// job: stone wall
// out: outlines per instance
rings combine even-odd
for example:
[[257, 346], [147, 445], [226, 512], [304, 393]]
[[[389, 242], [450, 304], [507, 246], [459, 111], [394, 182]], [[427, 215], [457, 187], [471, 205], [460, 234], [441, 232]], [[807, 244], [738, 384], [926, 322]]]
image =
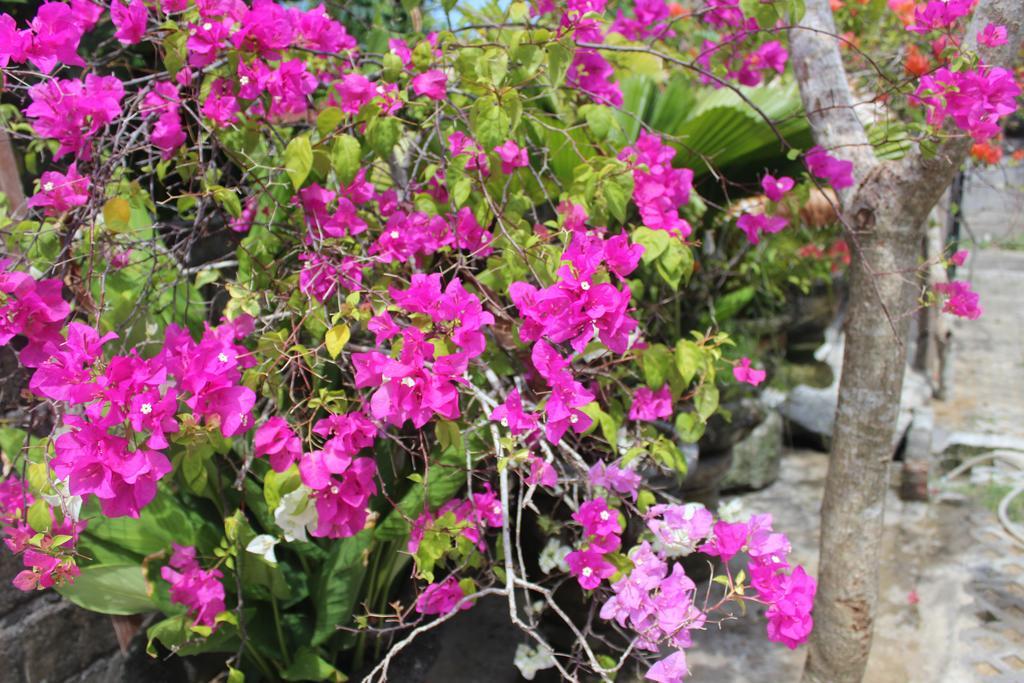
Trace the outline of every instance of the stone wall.
[[0, 677], [4, 683], [184, 683], [196, 678], [187, 662], [178, 658], [154, 659], [145, 654], [145, 635], [141, 630], [127, 647], [127, 652], [121, 652], [110, 617], [86, 611], [63, 599], [53, 590], [26, 593], [13, 588], [11, 580], [21, 568], [20, 561], [5, 548], [0, 549]]

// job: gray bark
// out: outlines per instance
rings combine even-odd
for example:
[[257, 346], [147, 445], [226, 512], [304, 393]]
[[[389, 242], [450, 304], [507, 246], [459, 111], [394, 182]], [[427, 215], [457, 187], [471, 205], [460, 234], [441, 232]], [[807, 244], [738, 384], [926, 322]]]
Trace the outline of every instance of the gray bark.
[[0, 129], [0, 192], [6, 195], [10, 215], [16, 218], [20, 218], [24, 209], [25, 199], [18, 168], [11, 141], [6, 132]]
[[[856, 184], [840, 194], [842, 216], [851, 242], [850, 305], [833, 445], [822, 508], [821, 556], [815, 619], [804, 676], [805, 683], [859, 683], [863, 678], [870, 649], [878, 589], [879, 551], [893, 439], [904, 373], [909, 322], [916, 290], [913, 276], [928, 214], [968, 152], [971, 140], [961, 135], [946, 140], [932, 159], [915, 150], [896, 163], [876, 160], [855, 111], [840, 53], [833, 18], [827, 0], [809, 0], [801, 26], [791, 30], [792, 63], [816, 141], [838, 157], [853, 161]], [[1019, 50], [1024, 6], [1019, 0], [981, 0], [963, 43], [974, 50], [976, 33], [989, 22], [1005, 25], [1011, 37], [1007, 46], [978, 50], [988, 65], [1006, 65]]]

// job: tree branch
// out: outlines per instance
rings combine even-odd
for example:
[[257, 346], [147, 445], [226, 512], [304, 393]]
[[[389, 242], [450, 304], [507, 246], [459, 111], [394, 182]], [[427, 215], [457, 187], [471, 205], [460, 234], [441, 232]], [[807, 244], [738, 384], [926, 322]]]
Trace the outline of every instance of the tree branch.
[[807, 0], [805, 14], [798, 26], [790, 30], [791, 62], [798, 81], [805, 111], [812, 128], [814, 139], [820, 145], [836, 152], [839, 157], [853, 161], [854, 175], [858, 183], [868, 176], [877, 163], [863, 126], [854, 109], [854, 103], [839, 49], [839, 44], [832, 12], [827, 0]]

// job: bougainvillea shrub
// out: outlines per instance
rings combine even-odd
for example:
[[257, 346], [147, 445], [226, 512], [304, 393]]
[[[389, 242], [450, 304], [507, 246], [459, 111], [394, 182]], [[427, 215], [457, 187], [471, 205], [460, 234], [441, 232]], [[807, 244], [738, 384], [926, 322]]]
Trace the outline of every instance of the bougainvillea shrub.
[[[452, 24], [453, 4], [409, 9], [414, 32], [361, 44], [322, 7], [228, 0], [99, 2], [45, 2], [28, 19], [0, 15], [4, 125], [36, 179], [27, 205], [0, 215], [6, 254], [0, 264], [0, 341], [30, 375], [18, 409], [0, 434], [4, 460], [0, 507], [6, 545], [25, 565], [13, 583], [23, 591], [54, 587], [85, 608], [112, 614], [163, 613], [148, 629], [151, 652], [222, 653], [231, 680], [343, 680], [345, 671], [385, 679], [393, 657], [424, 631], [492, 595], [503, 596], [524, 640], [515, 660], [523, 672], [553, 667], [568, 680], [590, 673], [607, 679], [634, 661], [651, 681], [681, 681], [692, 631], [761, 606], [768, 640], [796, 648], [811, 631], [815, 580], [789, 560], [790, 544], [766, 514], [730, 517], [679, 497], [688, 464], [681, 448], [700, 439], [724, 388], [757, 386], [767, 378], [757, 359], [736, 353], [727, 329], [666, 324], [664, 312], [683, 301], [701, 249], [711, 239], [734, 239], [737, 262], [801, 224], [787, 197], [851, 183], [850, 165], [820, 147], [780, 147], [798, 170], [756, 169], [756, 207], [705, 223], [693, 170], [678, 163], [686, 139], [624, 124], [621, 74], [686, 74], [695, 96], [780, 79], [788, 59], [781, 28], [799, 16], [799, 4], [714, 2], [688, 9], [654, 0], [608, 8], [604, 2], [519, 2]], [[993, 137], [1019, 92], [1011, 73], [944, 52], [945, 65], [904, 86], [929, 125], [950, 124], [982, 142]], [[933, 1], [916, 9], [910, 31], [948, 33], [970, 7]], [[950, 312], [976, 318], [981, 308], [966, 282], [952, 282], [934, 290]], [[544, 633], [548, 621], [572, 633], [571, 646], [556, 648]], [[709, 589], [686, 574], [697, 565], [714, 568]]]

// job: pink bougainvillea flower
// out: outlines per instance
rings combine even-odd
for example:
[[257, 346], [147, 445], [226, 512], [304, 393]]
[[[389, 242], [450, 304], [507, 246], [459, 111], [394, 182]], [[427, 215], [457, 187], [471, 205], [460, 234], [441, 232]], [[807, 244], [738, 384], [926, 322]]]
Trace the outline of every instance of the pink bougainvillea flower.
[[151, 435], [145, 443], [149, 448], [156, 449], [166, 448], [170, 445], [164, 434], [179, 432], [179, 426], [175, 416], [177, 409], [177, 393], [175, 389], [169, 387], [162, 397], [158, 390], [154, 389], [137, 393], [129, 401], [128, 419], [133, 428], [138, 432], [149, 431]]
[[590, 549], [570, 552], [566, 557], [566, 561], [570, 568], [572, 575], [576, 577], [581, 587], [587, 590], [595, 590], [603, 580], [615, 574], [616, 570], [612, 564], [604, 559], [604, 553], [602, 549]]
[[713, 515], [703, 505], [693, 503], [682, 505], [657, 505], [650, 507], [645, 516], [648, 528], [655, 536], [655, 548], [669, 557], [684, 556], [693, 552], [699, 543], [710, 534], [713, 523]]
[[518, 146], [514, 140], [508, 140], [501, 145], [495, 147], [494, 150], [498, 155], [501, 160], [501, 169], [504, 174], [510, 174], [517, 168], [525, 167], [529, 165], [527, 150]]
[[212, 83], [201, 110], [202, 114], [216, 123], [218, 127], [225, 127], [238, 121], [237, 115], [240, 109], [238, 101], [232, 92], [232, 84], [225, 79], [217, 79]]
[[23, 34], [31, 40], [25, 48], [27, 59], [44, 73], [49, 73], [60, 64], [75, 66], [85, 66], [85, 61], [76, 53], [85, 28], [79, 15], [73, 7], [61, 2], [46, 2], [38, 6], [35, 17], [29, 22], [31, 34]]
[[[119, 117], [122, 111], [120, 103], [126, 93], [120, 80], [113, 76], [98, 76], [89, 73], [84, 80], [60, 79], [50, 79], [30, 87], [28, 92], [32, 102], [25, 110], [25, 114], [32, 122], [33, 130], [42, 137], [56, 139], [60, 144], [53, 158], [57, 159], [69, 153], [74, 153], [80, 160], [85, 161], [91, 158], [91, 138], [105, 126]], [[60, 4], [50, 3], [42, 7]]]
[[376, 89], [373, 83], [364, 75], [353, 72], [344, 75], [334, 86], [340, 98], [340, 107], [344, 113], [357, 114], [361, 108], [376, 96]]
[[946, 283], [937, 283], [932, 287], [938, 293], [945, 296], [946, 300], [942, 310], [957, 316], [973, 320], [980, 317], [983, 311], [979, 303], [979, 295], [971, 290], [970, 283], [963, 281], [953, 281]]
[[964, 265], [970, 253], [966, 250], [959, 250], [954, 252], [950, 258], [951, 263], [959, 267]]
[[673, 411], [673, 403], [670, 388], [666, 385], [655, 392], [646, 387], [640, 387], [635, 390], [631, 407], [628, 416], [630, 420], [639, 421], [651, 421], [670, 416]]
[[530, 486], [539, 485], [549, 487], [555, 487], [557, 484], [557, 474], [553, 466], [540, 457], [529, 455], [528, 460], [530, 467], [530, 474], [523, 479]]
[[410, 83], [413, 91], [416, 95], [423, 96], [439, 101], [445, 99], [446, 95], [447, 76], [441, 70], [430, 70], [413, 77]]
[[812, 174], [826, 180], [837, 190], [852, 186], [854, 183], [852, 162], [836, 159], [819, 146], [814, 146], [805, 155], [805, 163]]
[[[415, 608], [418, 613], [427, 615], [432, 614], [441, 615], [451, 613], [465, 596], [464, 592], [455, 576], [449, 576], [443, 581], [429, 585], [419, 597], [416, 602]], [[472, 601], [467, 601], [458, 608], [462, 610], [466, 610], [473, 606]]]
[[61, 558], [30, 548], [25, 550], [22, 560], [26, 569], [18, 573], [12, 581], [13, 585], [20, 590], [26, 591], [49, 588], [54, 586], [73, 582], [74, 578], [80, 575], [80, 571], [71, 557]]
[[621, 467], [613, 463], [605, 463], [600, 461], [591, 466], [588, 473], [591, 484], [595, 486], [604, 488], [619, 495], [629, 495], [635, 501], [638, 495], [639, 488], [642, 482], [642, 477], [633, 469]]
[[795, 181], [791, 178], [787, 176], [777, 178], [767, 173], [762, 180], [761, 184], [764, 192], [771, 201], [777, 202], [794, 187]]
[[[580, 48], [575, 51], [572, 61], [566, 75], [566, 84], [587, 94], [597, 103], [620, 107], [623, 103], [623, 96], [619, 83], [615, 79], [614, 67], [597, 50]], [[578, 32], [575, 37], [580, 40], [584, 40]]]
[[775, 571], [765, 578], [766, 572], [752, 569], [752, 584], [758, 589], [758, 598], [770, 604], [765, 613], [769, 640], [783, 644], [792, 650], [806, 641], [813, 627], [812, 609], [817, 586], [815, 580], [807, 574], [803, 567], [798, 566], [790, 573]]
[[1006, 44], [1008, 40], [1008, 33], [1006, 27], [1002, 25], [996, 25], [992, 23], [988, 23], [977, 35], [977, 40], [979, 44], [989, 47], [995, 47]]
[[620, 159], [634, 159], [634, 184], [633, 197], [644, 225], [650, 229], [664, 230], [674, 235], [684, 238], [690, 235], [692, 229], [688, 222], [679, 215], [679, 208], [688, 203], [692, 189], [693, 171], [686, 168], [675, 168], [672, 163], [677, 151], [666, 144], [655, 134], [641, 132], [635, 144], [622, 150]]
[[645, 674], [645, 679], [661, 683], [681, 683], [689, 672], [684, 650], [678, 650], [655, 663]]
[[749, 533], [749, 525], [743, 522], [730, 523], [721, 520], [715, 523], [712, 534], [704, 544], [699, 547], [700, 551], [708, 555], [721, 557], [723, 562], [727, 562], [740, 552], [746, 543]]
[[27, 59], [26, 52], [31, 45], [31, 36], [18, 31], [15, 19], [8, 14], [0, 14], [0, 68], [6, 68], [11, 62], [22, 63]]
[[537, 418], [535, 414], [524, 412], [521, 399], [518, 389], [511, 389], [504, 403], [497, 406], [490, 414], [490, 419], [500, 422], [503, 427], [507, 427], [514, 436], [519, 434], [532, 432], [537, 426]]
[[206, 19], [189, 27], [189, 37], [186, 43], [188, 58], [188, 64], [193, 67], [203, 67], [207, 66], [215, 61], [221, 49], [225, 44], [230, 34], [232, 23], [230, 19], [219, 20], [211, 19]]
[[195, 548], [179, 546], [174, 542], [174, 550], [169, 565], [161, 568], [161, 577], [170, 584], [170, 600], [175, 603], [184, 605], [194, 620], [195, 625], [209, 627], [215, 631], [217, 627], [216, 616], [225, 610], [225, 591], [221, 580], [224, 574], [218, 569], [203, 570], [197, 562]]
[[751, 368], [751, 360], [746, 357], [742, 357], [738, 364], [733, 367], [733, 376], [739, 382], [749, 384], [752, 386], [757, 386], [766, 379], [766, 371]]
[[412, 53], [407, 42], [402, 39], [392, 38], [388, 40], [388, 48], [390, 53], [398, 56], [402, 63], [404, 68], [408, 68], [412, 61]]
[[737, 220], [737, 225], [746, 235], [749, 243], [755, 245], [760, 242], [760, 233], [766, 233], [772, 234], [779, 232], [788, 225], [788, 219], [777, 216], [770, 216], [763, 214], [743, 214]]
[[285, 419], [278, 416], [273, 416], [262, 425], [256, 429], [254, 436], [254, 457], [269, 456], [271, 468], [276, 472], [283, 472], [302, 456], [302, 442]]
[[619, 277], [624, 279], [636, 269], [645, 250], [644, 246], [638, 243], [630, 244], [628, 236], [624, 233], [612, 237], [604, 242], [604, 259], [610, 271]]
[[603, 537], [620, 534], [622, 530], [619, 520], [617, 511], [609, 507], [603, 498], [597, 498], [582, 503], [578, 510], [572, 514], [572, 518], [582, 526], [585, 534], [589, 536]]
[[28, 199], [28, 205], [34, 207], [45, 207], [44, 214], [49, 215], [56, 215], [85, 204], [88, 200], [88, 191], [90, 187], [90, 179], [86, 176], [81, 176], [77, 171], [76, 163], [72, 162], [66, 174], [52, 171], [43, 173], [40, 183], [40, 192]]
[[111, 7], [111, 20], [116, 29], [115, 36], [122, 45], [131, 45], [140, 42], [145, 34], [148, 15], [146, 7], [142, 0], [132, 0], [126, 5], [120, 0], [113, 0]]
[[1012, 71], [1003, 68], [980, 65], [973, 69], [962, 71], [955, 71], [942, 67], [922, 77], [911, 99], [925, 106], [928, 124], [939, 127], [949, 117], [958, 128], [969, 133], [977, 143], [983, 142], [999, 134], [1002, 130], [1000, 119], [1016, 111], [1016, 99], [1021, 92]]

